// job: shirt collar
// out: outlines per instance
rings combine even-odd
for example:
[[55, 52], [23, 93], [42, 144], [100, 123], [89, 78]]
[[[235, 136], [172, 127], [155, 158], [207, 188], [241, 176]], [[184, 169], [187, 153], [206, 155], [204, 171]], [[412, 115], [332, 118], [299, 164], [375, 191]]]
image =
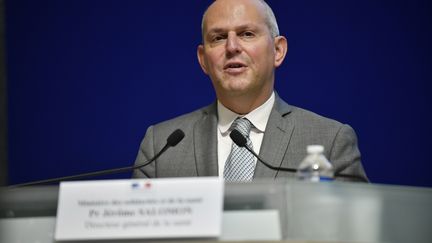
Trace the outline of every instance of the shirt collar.
[[273, 106], [275, 101], [275, 93], [273, 92], [267, 101], [249, 113], [245, 115], [240, 115], [232, 111], [227, 108], [218, 100], [217, 104], [218, 120], [218, 126], [219, 130], [222, 134], [226, 134], [229, 130], [232, 124], [236, 118], [241, 117], [247, 118], [252, 124], [254, 128], [254, 130], [262, 133], [264, 132]]

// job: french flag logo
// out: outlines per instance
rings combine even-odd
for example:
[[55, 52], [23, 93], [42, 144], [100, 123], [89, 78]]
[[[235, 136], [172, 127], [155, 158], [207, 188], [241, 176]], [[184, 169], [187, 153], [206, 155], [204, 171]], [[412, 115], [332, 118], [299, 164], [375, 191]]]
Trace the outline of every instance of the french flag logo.
[[132, 183], [131, 186], [132, 189], [141, 189], [148, 190], [152, 188], [152, 185], [150, 181], [147, 181], [143, 183], [135, 182]]

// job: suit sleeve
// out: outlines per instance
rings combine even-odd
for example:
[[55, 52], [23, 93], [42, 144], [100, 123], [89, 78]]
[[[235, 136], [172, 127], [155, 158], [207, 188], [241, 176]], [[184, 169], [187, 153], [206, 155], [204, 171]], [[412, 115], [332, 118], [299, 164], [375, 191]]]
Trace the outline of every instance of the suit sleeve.
[[[140, 146], [137, 157], [135, 161], [135, 165], [143, 164], [145, 163], [150, 159], [154, 157], [154, 139], [153, 126], [150, 126], [147, 130], [147, 131], [140, 145]], [[133, 178], [154, 178], [156, 177], [156, 173], [155, 162], [152, 162], [152, 163], [142, 168], [138, 169], [135, 170], [133, 174]]]
[[332, 148], [330, 154], [330, 160], [333, 164], [335, 171], [343, 174], [352, 176], [357, 177], [357, 179], [351, 178], [347, 178], [339, 177], [335, 174], [335, 180], [354, 181], [362, 181], [369, 182], [361, 162], [361, 155], [358, 146], [357, 137], [355, 131], [348, 125], [342, 125], [335, 137]]

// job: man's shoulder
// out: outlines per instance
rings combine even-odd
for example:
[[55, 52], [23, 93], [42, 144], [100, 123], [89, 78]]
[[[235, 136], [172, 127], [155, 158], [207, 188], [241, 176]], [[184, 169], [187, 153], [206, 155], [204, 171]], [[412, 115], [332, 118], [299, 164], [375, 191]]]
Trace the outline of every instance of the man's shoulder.
[[306, 109], [294, 106], [293, 105], [292, 114], [301, 124], [320, 124], [330, 126], [339, 126], [343, 125], [342, 123], [336, 120], [324, 116]]
[[333, 137], [339, 134], [346, 134], [343, 135], [352, 138], [356, 137], [356, 134], [353, 128], [349, 125], [333, 119], [323, 116], [311, 111], [301, 108], [297, 107], [293, 107], [292, 110], [290, 121], [294, 124], [296, 130], [303, 136], [313, 135], [317, 137], [321, 136], [328, 137], [328, 136]]
[[303, 108], [289, 104], [279, 97], [277, 97], [275, 105], [276, 109], [284, 118], [289, 120], [297, 125], [308, 125], [306, 126], [321, 124], [319, 125], [335, 126], [339, 126], [343, 125], [343, 124], [333, 119], [324, 116]]
[[298, 128], [311, 129], [311, 130], [320, 129], [339, 130], [344, 124], [336, 120], [324, 116], [306, 109], [302, 108], [292, 105], [287, 104], [282, 99], [281, 107], [286, 107], [283, 109], [289, 111], [282, 116]]

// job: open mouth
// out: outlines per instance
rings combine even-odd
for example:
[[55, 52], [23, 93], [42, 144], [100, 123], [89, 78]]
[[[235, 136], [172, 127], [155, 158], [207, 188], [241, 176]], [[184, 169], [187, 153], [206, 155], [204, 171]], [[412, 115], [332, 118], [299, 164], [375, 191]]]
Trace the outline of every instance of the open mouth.
[[237, 70], [242, 69], [248, 66], [245, 65], [245, 64], [237, 62], [232, 62], [234, 63], [229, 63], [224, 66], [224, 70]]

